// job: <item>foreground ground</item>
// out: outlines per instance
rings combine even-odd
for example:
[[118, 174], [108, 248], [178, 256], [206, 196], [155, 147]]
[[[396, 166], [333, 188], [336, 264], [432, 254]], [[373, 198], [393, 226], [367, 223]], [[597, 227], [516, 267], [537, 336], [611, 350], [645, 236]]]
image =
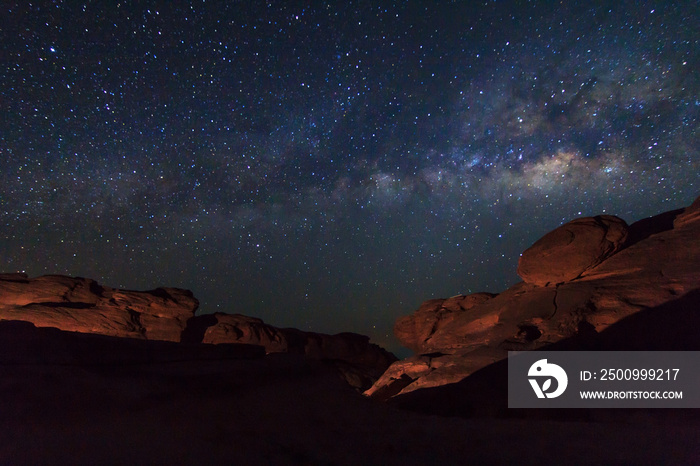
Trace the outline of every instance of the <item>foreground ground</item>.
[[408, 412], [364, 397], [352, 390], [330, 366], [294, 354], [263, 355], [255, 347], [228, 345], [184, 345], [180, 343], [140, 341], [35, 328], [28, 323], [0, 322], [0, 464], [493, 464], [700, 464], [700, 424], [689, 419], [683, 422], [646, 413], [622, 422], [596, 422], [440, 417]]

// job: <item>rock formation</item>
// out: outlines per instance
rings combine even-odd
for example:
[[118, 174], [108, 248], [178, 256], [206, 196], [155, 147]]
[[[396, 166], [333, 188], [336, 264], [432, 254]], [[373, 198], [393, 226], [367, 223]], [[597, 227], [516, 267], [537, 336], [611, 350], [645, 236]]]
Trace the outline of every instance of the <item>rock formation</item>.
[[[597, 240], [604, 259], [564, 281], [548, 280], [546, 286], [523, 282], [498, 295], [482, 293], [427, 302], [411, 316], [398, 320], [395, 333], [419, 355], [394, 363], [370, 392], [375, 400], [361, 396], [338, 378], [336, 368], [357, 388], [371, 371], [379, 372], [391, 357], [359, 334], [326, 335], [272, 327], [250, 316], [219, 314], [194, 316], [196, 301], [188, 291], [169, 289], [141, 292], [108, 289], [91, 280], [54, 276], [31, 279], [21, 274], [0, 275], [0, 464], [229, 464], [370, 464], [393, 465], [470, 463], [540, 465], [547, 462], [570, 464], [697, 464], [700, 457], [700, 419], [694, 410], [657, 409], [641, 410], [515, 410], [507, 408], [507, 349], [569, 350], [583, 344], [594, 350], [700, 350], [700, 266], [700, 203], [637, 222], [627, 227], [627, 238], [614, 253], [605, 244], [608, 232]], [[542, 277], [549, 272], [545, 259], [541, 270], [531, 268], [528, 272]], [[389, 404], [375, 401], [391, 397]]]
[[576, 219], [550, 232], [525, 251], [519, 262], [518, 272], [524, 280], [498, 295], [479, 294], [425, 302], [415, 313], [396, 322], [395, 333], [402, 343], [418, 354], [393, 364], [366, 394], [382, 399], [424, 388], [459, 382], [474, 372], [506, 357], [509, 350], [533, 350], [576, 336], [595, 335], [624, 318], [678, 299], [700, 287], [700, 197], [691, 206], [645, 219], [628, 226], [620, 218], [609, 216]]
[[567, 223], [547, 234], [525, 251], [520, 258], [517, 271], [518, 275], [527, 283], [543, 286], [570, 281], [579, 277], [586, 271], [594, 267], [623, 247], [628, 235], [628, 227], [625, 221], [617, 217], [606, 215], [576, 219]]
[[183, 341], [192, 342], [199, 342], [211, 344], [234, 343], [240, 343], [257, 345], [263, 347], [267, 353], [288, 352], [288, 344], [280, 329], [267, 324], [262, 319], [236, 314], [216, 313], [193, 317], [188, 323], [187, 329], [183, 336]]
[[418, 352], [429, 352], [431, 337], [439, 330], [448, 328], [457, 316], [490, 299], [496, 295], [489, 293], [476, 293], [466, 296], [461, 295], [445, 299], [435, 299], [424, 302], [414, 314], [400, 318], [395, 322], [394, 333], [401, 343], [408, 348]]
[[63, 330], [151, 340], [179, 341], [188, 320], [192, 317], [200, 304], [190, 291], [173, 288], [160, 288], [145, 292], [121, 290], [102, 286], [90, 279], [52, 275], [30, 278], [24, 274], [0, 274], [0, 320], [20, 320], [32, 322], [39, 327], [55, 327]]
[[[310, 358], [327, 361], [335, 366], [352, 386], [358, 389], [368, 389], [396, 359], [394, 355], [376, 345], [372, 344], [367, 336], [348, 332], [332, 335], [310, 332], [306, 332], [291, 328], [280, 329], [265, 323], [260, 319], [236, 314], [215, 313], [217, 314], [196, 316], [190, 320], [183, 340], [215, 344], [228, 343], [239, 343], [263, 346], [267, 353], [285, 353], [302, 354]], [[187, 335], [193, 335], [193, 340]]]
[[336, 367], [349, 383], [357, 389], [367, 389], [396, 358], [392, 354], [369, 342], [369, 337], [350, 333], [328, 335], [291, 329], [280, 329], [267, 324], [259, 319], [236, 314], [195, 315], [199, 303], [190, 291], [173, 288], [160, 288], [150, 291], [129, 291], [105, 287], [90, 279], [53, 275], [31, 278], [24, 274], [0, 274], [0, 321], [28, 321], [39, 327], [52, 327], [66, 331], [96, 334], [135, 339], [180, 342], [191, 344], [244, 344], [262, 347], [265, 353], [293, 353], [328, 362]]

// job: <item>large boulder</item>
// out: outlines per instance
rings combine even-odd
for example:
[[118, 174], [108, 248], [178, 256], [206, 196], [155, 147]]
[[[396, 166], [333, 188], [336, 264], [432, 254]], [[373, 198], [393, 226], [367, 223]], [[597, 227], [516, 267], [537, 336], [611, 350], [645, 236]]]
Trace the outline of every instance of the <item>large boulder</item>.
[[24, 274], [0, 274], [0, 320], [20, 320], [32, 322], [39, 327], [54, 327], [62, 330], [143, 339], [178, 341], [187, 322], [195, 313], [199, 304], [190, 291], [173, 288], [160, 288], [149, 291], [131, 291], [105, 287], [90, 279], [52, 275], [30, 278]]
[[628, 234], [628, 227], [625, 221], [615, 216], [601, 215], [602, 216], [579, 218], [567, 223], [547, 234], [525, 251], [520, 258], [517, 273], [525, 282], [541, 286], [569, 281], [579, 277], [586, 271], [594, 267], [623, 247]]
[[[654, 309], [661, 323], [666, 316], [661, 312], [698, 290], [700, 283], [700, 202], [696, 200], [690, 207], [660, 214], [634, 223], [628, 227], [622, 220], [608, 216], [575, 220], [546, 235], [524, 254], [521, 263], [525, 280], [497, 295], [482, 296], [467, 310], [446, 309], [445, 300], [428, 300], [412, 315], [398, 320], [395, 329], [397, 337], [417, 354], [392, 365], [365, 394], [381, 399], [406, 394], [415, 390], [459, 382], [482, 368], [507, 357], [508, 351], [535, 350], [573, 338], [579, 341], [589, 341], [623, 319]], [[683, 348], [673, 338], [674, 333], [666, 329], [664, 334], [670, 349]], [[628, 336], [627, 342], [618, 349], [628, 348], [634, 337]], [[679, 328], [675, 334], [688, 333], [686, 329]], [[663, 341], [654, 344], [663, 348]], [[654, 316], [646, 316], [646, 323]], [[557, 262], [569, 264], [560, 267]]]

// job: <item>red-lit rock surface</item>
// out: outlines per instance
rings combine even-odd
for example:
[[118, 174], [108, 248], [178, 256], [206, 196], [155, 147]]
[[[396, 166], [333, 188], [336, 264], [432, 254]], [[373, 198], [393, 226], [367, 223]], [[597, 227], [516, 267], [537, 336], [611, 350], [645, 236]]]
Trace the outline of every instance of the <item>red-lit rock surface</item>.
[[525, 250], [519, 260], [517, 273], [527, 283], [544, 286], [573, 280], [622, 248], [628, 236], [628, 227], [625, 221], [617, 217], [606, 215], [575, 219], [548, 233], [529, 248]]
[[179, 341], [188, 319], [193, 316], [199, 304], [190, 291], [173, 288], [160, 288], [145, 292], [121, 290], [102, 286], [90, 279], [53, 275], [30, 278], [23, 274], [0, 274], [0, 320], [18, 320], [29, 321], [40, 327], [54, 327], [64, 330], [143, 339]]
[[[678, 299], [700, 287], [700, 201], [696, 200], [691, 206], [639, 221], [627, 227], [615, 217], [581, 219], [567, 224], [546, 235], [528, 250], [521, 260], [520, 274], [526, 263], [526, 280], [493, 297], [476, 295], [477, 304], [465, 310], [447, 311], [444, 304], [457, 299], [428, 301], [412, 315], [397, 320], [396, 335], [408, 347], [416, 351], [416, 355], [393, 364], [366, 394], [380, 398], [386, 398], [418, 389], [459, 382], [477, 370], [507, 357], [507, 350], [533, 350], [578, 335], [588, 333], [596, 334], [624, 318], [646, 309], [654, 308]], [[527, 281], [549, 284], [544, 287]], [[568, 275], [561, 270], [573, 270]], [[558, 268], [557, 263], [569, 264]], [[541, 257], [541, 264], [533, 260]]]
[[227, 344], [232, 343], [262, 346], [266, 353], [292, 352], [332, 363], [353, 387], [366, 390], [396, 359], [392, 354], [369, 342], [369, 337], [351, 333], [328, 335], [291, 329], [278, 329], [256, 318], [235, 314], [194, 315], [199, 303], [188, 290], [161, 288], [145, 292], [120, 290], [102, 286], [93, 280], [55, 275], [30, 278], [23, 274], [0, 274], [0, 320], [18, 320], [30, 322], [39, 327], [52, 327], [67, 331], [140, 339], [193, 343]]
[[489, 293], [476, 293], [465, 296], [457, 296], [446, 299], [435, 299], [424, 302], [414, 314], [399, 318], [396, 322], [394, 328], [395, 335], [404, 346], [417, 352], [431, 352], [431, 339], [435, 333], [442, 329], [448, 328], [457, 316], [490, 299], [496, 295]]
[[213, 344], [230, 343], [245, 343], [263, 346], [268, 353], [288, 352], [289, 345], [284, 335], [279, 329], [265, 323], [261, 319], [237, 314], [216, 313], [212, 315], [197, 316], [189, 325], [202, 325], [203, 335], [200, 342]]

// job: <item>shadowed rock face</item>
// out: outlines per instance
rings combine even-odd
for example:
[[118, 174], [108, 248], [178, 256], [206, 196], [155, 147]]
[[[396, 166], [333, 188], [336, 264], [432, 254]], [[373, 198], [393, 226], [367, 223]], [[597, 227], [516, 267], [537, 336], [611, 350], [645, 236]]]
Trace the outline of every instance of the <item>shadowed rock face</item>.
[[[470, 419], [427, 416], [362, 397], [342, 382], [327, 364], [296, 354], [265, 354], [261, 346], [189, 344], [76, 333], [35, 327], [30, 323], [0, 321], [0, 465], [50, 464], [122, 464], [367, 465], [400, 466], [435, 464], [512, 464], [537, 466], [550, 463], [566, 464], [697, 464], [700, 441], [699, 422], [642, 418], [640, 422], [584, 423], [510, 419]], [[470, 409], [464, 398], [441, 392], [441, 407], [449, 414]], [[492, 402], [494, 385], [480, 384], [471, 389], [492, 412], [501, 406]], [[409, 408], [420, 409], [415, 399]]]
[[[481, 368], [507, 357], [508, 350], [534, 350], [585, 333], [599, 333], [618, 321], [646, 309], [655, 308], [684, 296], [700, 287], [700, 200], [696, 200], [690, 207], [648, 218], [628, 226], [617, 217], [605, 216], [574, 220], [544, 236], [522, 255], [518, 272], [526, 280], [495, 296], [473, 295], [461, 300], [475, 305], [457, 312], [445, 309], [446, 300], [429, 300], [413, 314], [398, 320], [395, 327], [396, 336], [408, 347], [417, 352], [415, 356], [394, 363], [366, 394], [378, 398], [386, 398], [420, 389], [458, 382]], [[658, 318], [661, 322], [664, 318], [659, 312]]]
[[262, 347], [265, 353], [289, 353], [302, 354], [310, 358], [327, 361], [338, 369], [348, 382], [358, 390], [366, 390], [396, 359], [394, 355], [371, 343], [366, 336], [349, 333], [329, 335], [273, 327], [256, 318], [235, 314], [218, 313], [211, 315], [194, 316], [199, 303], [190, 291], [172, 288], [161, 288], [145, 292], [121, 290], [102, 286], [93, 280], [55, 275], [30, 278], [23, 274], [0, 274], [0, 321], [28, 321], [39, 327], [53, 327], [61, 330], [146, 340], [160, 340], [193, 344], [244, 344]]
[[301, 331], [296, 329], [281, 329], [264, 323], [261, 319], [235, 314], [216, 313], [212, 315], [196, 316], [188, 322], [188, 329], [197, 327], [202, 335], [200, 342], [213, 344], [236, 343], [259, 345], [265, 348], [266, 353], [287, 353], [302, 354], [312, 359], [323, 360], [335, 366], [352, 387], [361, 390], [368, 389], [397, 358], [379, 346], [370, 343], [368, 337], [353, 333], [344, 333], [332, 335]]

